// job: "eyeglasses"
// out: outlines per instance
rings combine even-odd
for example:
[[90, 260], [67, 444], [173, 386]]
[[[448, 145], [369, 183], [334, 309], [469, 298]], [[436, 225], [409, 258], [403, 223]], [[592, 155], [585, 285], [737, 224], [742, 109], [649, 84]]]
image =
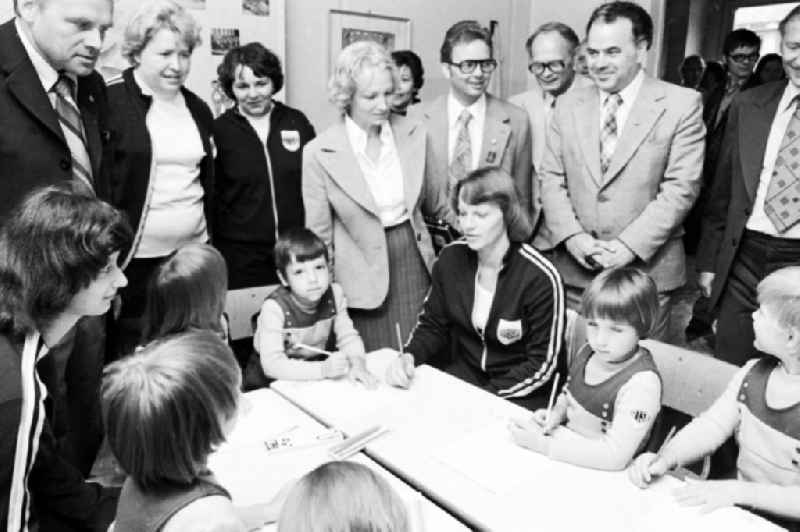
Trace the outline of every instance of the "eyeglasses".
[[532, 74], [538, 75], [543, 73], [545, 69], [549, 69], [552, 73], [557, 74], [563, 72], [566, 66], [565, 62], [561, 60], [554, 60], [556, 61], [542, 62], [533, 62], [529, 64], [528, 69]]
[[754, 52], [749, 54], [742, 53], [732, 54], [728, 56], [731, 60], [737, 63], [754, 62], [759, 58], [759, 54]]
[[448, 63], [452, 66], [457, 67], [462, 74], [470, 74], [475, 71], [476, 67], [480, 66], [481, 71], [487, 74], [493, 72], [497, 66], [497, 62], [493, 59], [485, 59], [483, 60], [465, 60], [458, 63]]

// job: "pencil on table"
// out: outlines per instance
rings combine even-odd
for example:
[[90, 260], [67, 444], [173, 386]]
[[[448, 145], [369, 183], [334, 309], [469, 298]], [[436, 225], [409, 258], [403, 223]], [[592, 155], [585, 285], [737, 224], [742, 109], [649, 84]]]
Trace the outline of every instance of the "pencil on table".
[[554, 377], [551, 393], [549, 399], [546, 417], [545, 425], [549, 425], [551, 416], [552, 409], [553, 407], [557, 389], [560, 378], [560, 373], [557, 372]]

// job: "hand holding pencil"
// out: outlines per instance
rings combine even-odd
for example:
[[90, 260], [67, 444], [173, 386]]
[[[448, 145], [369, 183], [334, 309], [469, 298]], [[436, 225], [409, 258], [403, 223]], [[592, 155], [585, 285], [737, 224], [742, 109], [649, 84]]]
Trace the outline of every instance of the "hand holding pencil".
[[663, 458], [663, 452], [675, 432], [675, 427], [672, 427], [659, 449], [657, 453], [648, 452], [642, 454], [635, 459], [628, 468], [628, 476], [632, 483], [641, 488], [646, 488], [655, 479], [662, 476], [668, 472], [673, 465]]
[[396, 326], [396, 331], [398, 343], [399, 353], [398, 357], [391, 362], [386, 370], [385, 379], [388, 384], [403, 388], [408, 388], [413, 378], [415, 370], [414, 359], [413, 355], [404, 352], [401, 332], [399, 322]]

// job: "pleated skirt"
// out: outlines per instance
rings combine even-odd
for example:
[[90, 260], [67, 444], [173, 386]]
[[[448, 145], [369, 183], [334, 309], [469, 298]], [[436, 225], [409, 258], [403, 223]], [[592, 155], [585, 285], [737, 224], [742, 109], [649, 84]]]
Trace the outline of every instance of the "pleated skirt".
[[430, 285], [430, 277], [417, 246], [414, 231], [409, 221], [385, 230], [388, 254], [389, 274], [389, 288], [386, 298], [380, 307], [373, 309], [348, 309], [356, 329], [360, 334], [368, 352], [385, 347], [399, 348], [394, 324], [400, 324], [401, 335], [405, 343], [415, 324]]

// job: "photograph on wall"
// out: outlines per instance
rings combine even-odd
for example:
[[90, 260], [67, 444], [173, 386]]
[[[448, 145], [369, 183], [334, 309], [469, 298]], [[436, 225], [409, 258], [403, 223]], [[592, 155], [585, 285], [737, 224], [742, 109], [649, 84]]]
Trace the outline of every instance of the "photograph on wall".
[[212, 55], [224, 55], [233, 48], [238, 47], [240, 42], [239, 33], [239, 29], [235, 28], [212, 28], [210, 42]]
[[201, 10], [206, 8], [206, 0], [177, 0], [177, 2], [186, 8], [191, 9]]
[[411, 34], [410, 20], [405, 18], [339, 10], [331, 10], [329, 14], [329, 70], [334, 63], [341, 49], [357, 41], [368, 40], [378, 42], [390, 51], [410, 48]]
[[377, 42], [389, 50], [395, 50], [395, 34], [390, 32], [374, 31], [366, 30], [355, 28], [342, 28], [341, 37], [341, 47], [343, 48], [354, 42], [366, 40]]
[[270, 5], [269, 0], [242, 0], [242, 8], [244, 13], [257, 16], [269, 16], [270, 12]]

